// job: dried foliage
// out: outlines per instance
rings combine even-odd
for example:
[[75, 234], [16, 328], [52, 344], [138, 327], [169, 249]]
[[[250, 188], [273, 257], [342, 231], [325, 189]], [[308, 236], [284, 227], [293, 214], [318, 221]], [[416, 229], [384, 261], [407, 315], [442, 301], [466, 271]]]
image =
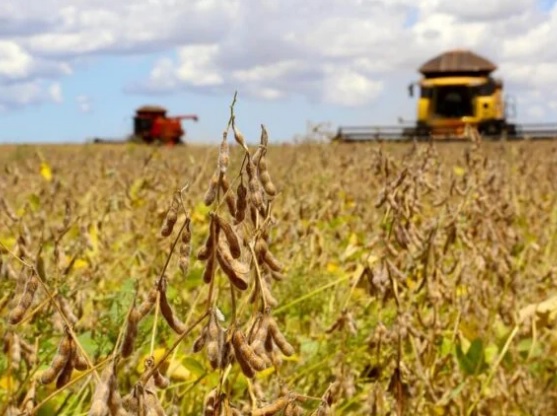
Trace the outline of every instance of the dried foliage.
[[552, 142], [482, 143], [481, 138], [465, 144], [273, 145], [265, 126], [253, 145], [236, 123], [233, 102], [229, 121], [219, 146], [165, 149], [133, 146], [6, 147], [0, 157], [0, 276], [3, 355], [0, 359], [0, 414], [180, 415], [425, 414], [439, 415], [552, 414], [557, 406], [555, 391], [557, 291], [555, 287], [557, 248], [557, 148]]

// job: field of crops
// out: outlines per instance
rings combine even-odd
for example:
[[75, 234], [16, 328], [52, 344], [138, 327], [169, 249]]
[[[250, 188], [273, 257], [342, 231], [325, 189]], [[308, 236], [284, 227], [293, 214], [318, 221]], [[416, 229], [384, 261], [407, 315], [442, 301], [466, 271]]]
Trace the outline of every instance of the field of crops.
[[0, 325], [4, 354], [0, 356], [0, 414], [83, 415], [386, 415], [552, 415], [557, 407], [557, 288], [557, 144], [548, 142], [437, 144], [320, 144], [274, 145], [271, 131], [268, 146], [251, 137], [245, 150], [230, 132], [226, 146], [160, 148], [132, 145], [5, 146], [0, 149]]

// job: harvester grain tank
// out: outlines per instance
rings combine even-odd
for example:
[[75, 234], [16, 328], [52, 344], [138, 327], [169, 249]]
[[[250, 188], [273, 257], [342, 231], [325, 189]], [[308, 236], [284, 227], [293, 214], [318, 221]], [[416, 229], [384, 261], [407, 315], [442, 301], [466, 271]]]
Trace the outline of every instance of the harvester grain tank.
[[[168, 116], [166, 108], [160, 106], [150, 105], [147, 105], [137, 108], [133, 120], [133, 133], [126, 138], [128, 142], [152, 144], [175, 145], [183, 143], [183, 139], [185, 136], [185, 131], [181, 125], [182, 120], [189, 120], [198, 121], [198, 116], [194, 114], [173, 116]], [[121, 141], [106, 140], [98, 138], [94, 140], [97, 143], [112, 143]]]
[[557, 124], [543, 124], [517, 125], [510, 122], [515, 112], [514, 102], [505, 99], [503, 81], [491, 75], [497, 69], [496, 65], [485, 58], [467, 50], [454, 50], [443, 53], [424, 63], [418, 70], [422, 76], [420, 80], [409, 85], [409, 96], [414, 97], [415, 87], [419, 88], [416, 112], [416, 120], [412, 125], [340, 127], [334, 140], [349, 141], [384, 139], [447, 140], [461, 140], [469, 138], [472, 131], [476, 131], [486, 138], [500, 138], [505, 137], [512, 139], [527, 137], [538, 138], [557, 137]]

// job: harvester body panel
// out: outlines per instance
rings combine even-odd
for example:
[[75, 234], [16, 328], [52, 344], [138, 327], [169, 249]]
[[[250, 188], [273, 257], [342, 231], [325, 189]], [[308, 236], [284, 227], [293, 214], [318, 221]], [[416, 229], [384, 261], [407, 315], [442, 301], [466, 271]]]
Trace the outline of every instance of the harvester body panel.
[[417, 105], [417, 124], [425, 132], [429, 132], [433, 137], [450, 135], [457, 137], [465, 137], [466, 129], [470, 127], [477, 128], [479, 132], [501, 133], [506, 124], [503, 99], [501, 91], [501, 83], [488, 76], [478, 75], [480, 76], [440, 76], [433, 78], [425, 78], [420, 83], [420, 95]]

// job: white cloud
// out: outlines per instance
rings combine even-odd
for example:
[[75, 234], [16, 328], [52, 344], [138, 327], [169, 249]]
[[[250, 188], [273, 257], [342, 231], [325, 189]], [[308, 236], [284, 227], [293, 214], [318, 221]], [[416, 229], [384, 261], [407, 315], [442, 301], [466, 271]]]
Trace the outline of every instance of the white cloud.
[[26, 81], [26, 82], [4, 85], [2, 88], [2, 93], [0, 101], [0, 111], [8, 111], [32, 105], [48, 102], [52, 102], [56, 103], [60, 102], [62, 96], [60, 86], [56, 83], [48, 85], [38, 81]]
[[63, 62], [55, 62], [42, 59], [39, 57], [35, 57], [28, 51], [15, 41], [0, 39], [0, 80], [14, 81], [27, 79], [31, 77], [40, 76], [50, 77], [72, 73], [71, 67], [67, 64]]
[[233, 78], [239, 82], [263, 82], [267, 80], [275, 80], [291, 72], [296, 70], [304, 65], [304, 63], [296, 60], [286, 60], [275, 64], [267, 65], [259, 65], [246, 69], [241, 69], [234, 72]]
[[48, 33], [35, 36], [30, 41], [25, 42], [30, 50], [42, 55], [79, 55], [97, 51], [103, 49], [107, 49], [113, 44], [115, 39], [113, 33], [108, 30], [93, 31], [78, 33]]
[[0, 77], [11, 79], [23, 78], [29, 75], [33, 62], [33, 58], [22, 48], [14, 42], [0, 40]]
[[76, 97], [76, 101], [78, 106], [79, 111], [83, 113], [88, 113], [92, 111], [93, 107], [92, 102], [92, 100], [89, 96], [85, 95], [80, 95]]
[[434, 6], [438, 11], [457, 16], [459, 20], [467, 20], [471, 21], [486, 20], [492, 21], [504, 19], [524, 13], [525, 10], [529, 10], [534, 8], [536, 4], [535, 0], [515, 0], [511, 1], [507, 0], [467, 0], [466, 2], [450, 1], [446, 1], [438, 0]]
[[527, 108], [527, 115], [531, 118], [540, 120], [541, 119], [546, 115], [546, 110], [540, 105], [534, 105]]
[[[240, 90], [245, 94], [264, 99], [273, 100], [292, 95], [303, 95], [310, 99], [333, 104], [353, 106], [366, 105], [379, 97], [391, 77], [404, 71], [417, 78], [416, 68], [426, 60], [448, 49], [459, 48], [472, 49], [501, 65], [500, 74], [520, 88], [551, 84], [557, 86], [552, 65], [557, 63], [557, 51], [553, 52], [552, 39], [557, 38], [557, 12], [544, 14], [536, 8], [534, 0], [498, 0], [488, 3], [483, 0], [474, 0], [472, 5], [437, 0], [389, 2], [385, 0], [332, 0], [302, 3], [292, 0], [277, 1], [268, 0], [237, 8], [237, 18], [220, 42], [212, 44], [210, 51], [205, 47], [183, 46], [176, 59], [160, 61], [155, 67], [148, 82], [150, 90], [175, 90], [181, 88], [213, 92], [219, 88], [224, 91]], [[525, 59], [530, 62], [527, 69], [523, 67]], [[541, 67], [534, 62], [543, 63]]]
[[191, 80], [191, 85], [195, 87], [213, 87], [223, 84], [223, 78], [214, 64], [215, 57], [218, 57], [219, 46], [215, 44], [212, 45], [201, 45], [184, 47], [180, 49], [179, 54], [180, 65], [177, 69], [176, 74], [179, 80]]
[[375, 100], [382, 90], [382, 83], [371, 79], [354, 71], [345, 69], [339, 70], [335, 68], [331, 70], [324, 80], [323, 91], [323, 100], [328, 103], [339, 104], [345, 106], [357, 106], [366, 104]]
[[10, 109], [45, 102], [51, 102], [58, 103], [62, 102], [62, 90], [59, 82], [52, 83], [48, 86], [44, 84], [44, 79], [55, 77], [59, 75], [71, 73], [71, 68], [63, 62], [50, 62], [33, 56], [27, 51], [14, 41], [0, 40], [0, 109], [4, 111]]
[[48, 87], [48, 94], [51, 100], [56, 103], [61, 103], [63, 100], [62, 89], [60, 84], [58, 83], [54, 83]]
[[[208, 0], [173, 1], [159, 0], [154, 1], [130, 0], [115, 2], [107, 0], [90, 0], [77, 3], [67, 0], [46, 0], [40, 3], [52, 6], [49, 14], [52, 27], [48, 30], [25, 37], [22, 41], [26, 48], [38, 54], [49, 56], [62, 56], [88, 54], [117, 53], [132, 53], [167, 49], [181, 43], [197, 43], [219, 38], [225, 31], [225, 23], [230, 23], [236, 7], [234, 1], [224, 3]], [[37, 13], [23, 5], [19, 5], [18, 11], [32, 16]], [[38, 0], [27, 2], [40, 8]]]
[[[10, 84], [10, 92], [17, 88], [29, 92], [29, 86], [46, 79], [70, 74], [83, 56], [111, 55], [168, 51], [182, 43], [197, 44], [201, 42], [216, 41], [222, 37], [235, 12], [235, 1], [223, 3], [211, 0], [174, 1], [170, 0], [126, 0], [115, 2], [108, 0], [85, 0], [78, 2], [67, 0], [31, 0], [23, 2], [9, 1], [0, 1], [0, 88], [4, 89], [6, 84]], [[12, 101], [0, 95], [0, 102], [6, 107], [11, 107]], [[61, 98], [54, 91], [51, 98], [57, 101]], [[42, 102], [42, 94], [34, 94], [38, 102]]]
[[557, 62], [545, 62], [533, 63], [527, 62], [523, 64], [512, 62], [504, 62], [503, 65], [505, 74], [507, 75], [507, 79], [517, 84], [525, 87], [532, 86], [538, 88], [543, 88], [549, 85], [553, 85], [557, 86]]
[[5, 108], [9, 109], [10, 104], [13, 106], [20, 106], [32, 103], [39, 100], [43, 100], [45, 96], [43, 88], [36, 82], [28, 82], [26, 83], [16, 84], [3, 88], [3, 101], [5, 105]]
[[[417, 78], [416, 68], [426, 60], [447, 49], [458, 48], [472, 49], [500, 64], [499, 73], [520, 97], [531, 88], [544, 88], [544, 96], [539, 99], [543, 109], [557, 97], [557, 50], [553, 46], [557, 35], [557, 6], [545, 13], [535, 0], [472, 0], [465, 2], [438, 0], [310, 0], [263, 0], [250, 2], [239, 0], [123, 0], [116, 2], [109, 0], [31, 0], [26, 2], [0, 1], [0, 85], [18, 83], [27, 87], [35, 81], [70, 73], [81, 56], [157, 53], [161, 56], [143, 79], [130, 80], [127, 90], [154, 93], [170, 93], [184, 89], [211, 94], [239, 90], [244, 94], [264, 100], [276, 100], [291, 96], [303, 96], [310, 100], [345, 106], [366, 106], [386, 92], [384, 88], [400, 75]], [[61, 99], [55, 93], [50, 99]]]

